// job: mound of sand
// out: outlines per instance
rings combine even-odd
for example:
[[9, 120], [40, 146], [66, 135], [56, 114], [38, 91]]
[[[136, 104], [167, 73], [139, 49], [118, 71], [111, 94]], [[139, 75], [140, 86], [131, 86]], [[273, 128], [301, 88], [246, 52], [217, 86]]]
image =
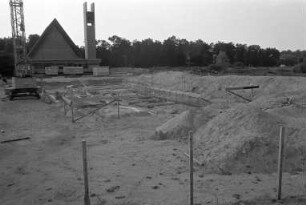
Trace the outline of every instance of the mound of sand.
[[[230, 97], [225, 94], [225, 87], [231, 87], [253, 85], [258, 85], [261, 87], [259, 89], [255, 89], [253, 94], [253, 99], [257, 99], [258, 97], [284, 93], [285, 92], [291, 92], [306, 89], [306, 82], [304, 77], [272, 76], [239, 76], [235, 75], [227, 76], [202, 76], [194, 75], [184, 72], [170, 71], [168, 72], [162, 72], [156, 73], [152, 75], [143, 75], [133, 78], [132, 77], [132, 81], [160, 88], [178, 91], [192, 92], [200, 94], [206, 99], [224, 99]], [[249, 90], [240, 90], [237, 92], [245, 96], [251, 95]], [[236, 97], [231, 96], [230, 98], [237, 99]]]
[[212, 104], [208, 106], [200, 108], [191, 108], [187, 111], [185, 111], [164, 123], [164, 124], [156, 128], [155, 138], [160, 139], [172, 139], [185, 140], [189, 137], [188, 132], [191, 131], [195, 131], [199, 128], [207, 123], [216, 116], [223, 112], [224, 108], [217, 104]]
[[[182, 72], [170, 72], [162, 72], [151, 75], [142, 75], [132, 79], [136, 83], [172, 90], [198, 93], [204, 98], [213, 102], [213, 104], [204, 108], [199, 109], [190, 117], [186, 117], [186, 112], [170, 120], [156, 130], [156, 131], [161, 138], [187, 138], [186, 129], [190, 129], [197, 130], [195, 135], [198, 159], [203, 161], [208, 172], [227, 173], [254, 172], [274, 172], [277, 170], [279, 134], [280, 124], [287, 126], [285, 171], [295, 171], [306, 170], [306, 115], [305, 111], [306, 105], [306, 82], [304, 77], [270, 76], [197, 76]], [[231, 95], [227, 95], [225, 91], [226, 87], [246, 86], [247, 85], [259, 85], [260, 89], [255, 89], [251, 96], [250, 90], [239, 90], [236, 92], [246, 97], [252, 97], [252, 102], [248, 103], [238, 98]], [[219, 108], [216, 104], [220, 104]]]
[[[283, 124], [282, 120], [269, 113], [265, 112], [258, 108], [246, 105], [239, 105], [217, 116], [206, 125], [200, 128], [195, 135], [198, 158], [205, 164], [205, 168], [207, 172], [214, 172], [226, 174], [229, 173], [254, 172], [275, 172], [277, 168], [278, 145], [280, 124]], [[302, 169], [302, 163], [304, 159], [303, 150], [306, 150], [305, 144], [302, 144], [305, 130], [301, 129], [288, 129], [288, 134], [286, 142], [286, 161], [288, 162], [284, 168], [288, 171], [297, 171]]]
[[285, 92], [274, 94], [272, 94], [268, 96], [260, 96], [255, 100], [249, 104], [254, 106], [259, 107], [264, 110], [274, 109], [277, 108], [284, 107], [292, 105], [298, 106], [304, 108], [306, 108], [306, 91], [305, 89], [301, 89], [301, 90], [289, 92]]
[[154, 138], [161, 140], [168, 139], [186, 139], [188, 136], [188, 132], [193, 129], [193, 112], [189, 111], [184, 111], [184, 112], [167, 121], [167, 122], [160, 126], [156, 128], [156, 132]]

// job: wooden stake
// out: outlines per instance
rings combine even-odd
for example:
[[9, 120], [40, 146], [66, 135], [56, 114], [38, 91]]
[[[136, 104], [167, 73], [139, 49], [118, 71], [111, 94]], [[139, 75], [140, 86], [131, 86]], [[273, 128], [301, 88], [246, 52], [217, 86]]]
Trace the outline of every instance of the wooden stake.
[[64, 113], [66, 116], [66, 104], [64, 102]]
[[73, 107], [73, 103], [71, 103], [71, 113], [72, 119], [72, 123], [74, 123], [74, 114]]
[[119, 101], [119, 94], [117, 94], [117, 104], [118, 116], [117, 115], [118, 119], [120, 119], [120, 114]]
[[74, 116], [73, 103], [73, 91], [71, 87], [71, 105], [70, 103], [71, 111], [72, 123], [74, 123]]
[[194, 168], [193, 163], [193, 134], [190, 130], [189, 134], [189, 138], [190, 144], [189, 142], [190, 147], [189, 151], [190, 161], [190, 165], [189, 163], [190, 167], [190, 205], [193, 205], [193, 166]]
[[89, 190], [88, 179], [88, 175], [87, 160], [87, 156], [86, 141], [84, 140], [82, 140], [82, 148], [83, 162], [83, 166], [84, 182], [85, 191], [84, 200], [84, 205], [90, 205]]
[[280, 128], [280, 132], [279, 147], [278, 164], [278, 192], [277, 199], [280, 200], [281, 200], [282, 184], [282, 178], [283, 166], [284, 148], [285, 129], [282, 125]]

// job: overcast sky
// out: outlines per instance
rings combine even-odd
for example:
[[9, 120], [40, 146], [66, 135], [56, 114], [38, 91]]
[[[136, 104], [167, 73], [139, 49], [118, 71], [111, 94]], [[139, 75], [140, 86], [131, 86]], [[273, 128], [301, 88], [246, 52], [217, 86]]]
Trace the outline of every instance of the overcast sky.
[[[306, 50], [306, 0], [95, 0], [87, 3], [95, 2], [96, 6], [96, 39], [106, 39], [114, 34], [130, 40], [151, 38], [155, 40], [164, 40], [172, 35], [189, 40], [201, 39], [208, 43], [220, 41], [228, 42], [241, 43], [252, 45], [259, 45], [264, 48], [269, 47], [274, 47], [281, 50], [291, 49], [292, 50]], [[41, 34], [48, 24], [56, 17], [60, 23], [68, 34], [77, 45], [84, 46], [83, 15], [83, 2], [86, 0], [24, 0], [24, 7], [26, 30], [26, 34]], [[7, 37], [11, 35], [10, 20], [9, 0], [0, 0], [0, 37]]]

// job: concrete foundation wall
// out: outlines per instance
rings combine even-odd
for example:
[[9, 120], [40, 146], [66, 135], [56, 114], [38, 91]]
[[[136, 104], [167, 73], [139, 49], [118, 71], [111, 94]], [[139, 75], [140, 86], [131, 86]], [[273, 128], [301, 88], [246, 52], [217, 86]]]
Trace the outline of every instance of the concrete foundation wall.
[[63, 67], [63, 73], [65, 74], [69, 74], [73, 75], [78, 74], [83, 74], [84, 72], [84, 71], [83, 67], [69, 66], [70, 67], [66, 66], [68, 67]]
[[59, 73], [59, 67], [57, 66], [48, 66], [50, 67], [45, 67], [45, 74], [48, 75], [58, 75]]
[[105, 76], [109, 75], [109, 67], [107, 66], [96, 66], [92, 68], [93, 76]]
[[142, 95], [146, 96], [150, 96], [170, 100], [168, 101], [172, 101], [192, 106], [203, 107], [201, 106], [206, 106], [211, 103], [209, 101], [202, 98], [199, 94], [183, 92], [179, 91], [174, 91], [163, 89], [145, 86], [145, 85], [129, 83], [129, 88], [137, 92]]

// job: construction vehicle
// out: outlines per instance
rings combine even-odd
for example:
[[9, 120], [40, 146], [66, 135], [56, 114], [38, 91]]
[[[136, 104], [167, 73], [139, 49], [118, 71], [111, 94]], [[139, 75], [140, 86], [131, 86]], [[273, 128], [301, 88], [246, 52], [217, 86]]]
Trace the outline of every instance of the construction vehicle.
[[10, 0], [9, 5], [10, 5], [11, 21], [12, 32], [12, 36], [14, 51], [14, 75], [12, 78], [12, 86], [6, 88], [5, 91], [8, 96], [9, 94], [9, 99], [13, 100], [14, 97], [26, 95], [33, 95], [39, 99], [40, 97], [38, 92], [38, 88], [36, 83], [36, 79], [33, 77], [33, 73], [30, 64], [28, 63], [27, 56], [26, 41], [25, 28], [23, 6], [23, 0]]

